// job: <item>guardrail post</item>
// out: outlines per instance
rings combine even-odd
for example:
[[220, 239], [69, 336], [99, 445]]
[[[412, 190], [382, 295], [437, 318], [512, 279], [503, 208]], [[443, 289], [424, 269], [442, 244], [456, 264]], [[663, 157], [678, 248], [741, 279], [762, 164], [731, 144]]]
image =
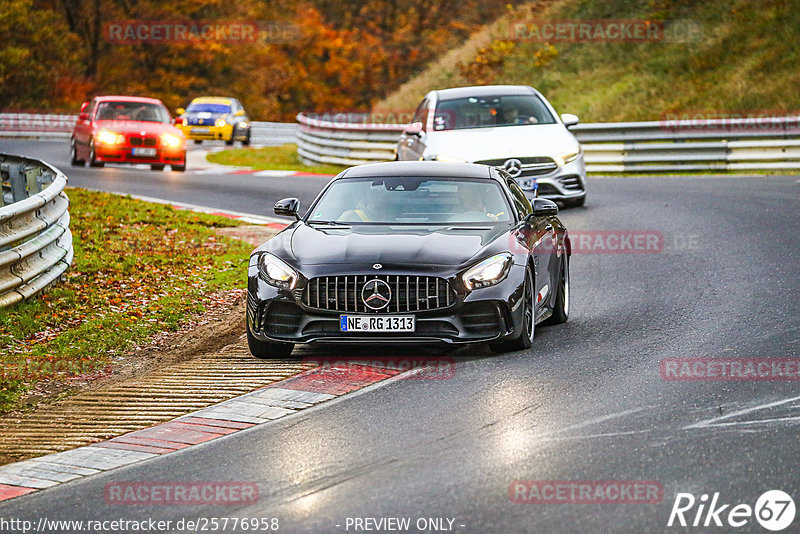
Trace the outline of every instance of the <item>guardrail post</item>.
[[16, 164], [8, 163], [9, 175], [9, 179], [11, 187], [12, 197], [12, 202], [18, 202], [28, 198], [26, 184], [27, 186], [26, 178], [23, 172], [22, 164]]
[[31, 196], [37, 194], [41, 191], [41, 185], [39, 181], [39, 178], [41, 174], [41, 170], [34, 167], [26, 167], [23, 172], [26, 178], [27, 192], [28, 196]]

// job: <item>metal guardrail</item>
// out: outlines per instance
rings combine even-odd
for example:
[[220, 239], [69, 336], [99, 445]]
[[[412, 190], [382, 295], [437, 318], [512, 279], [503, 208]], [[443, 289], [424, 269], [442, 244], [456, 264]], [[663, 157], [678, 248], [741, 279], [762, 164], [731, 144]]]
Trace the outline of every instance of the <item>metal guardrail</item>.
[[0, 154], [0, 180], [3, 186], [0, 195], [0, 307], [11, 305], [35, 295], [57, 281], [70, 265], [73, 258], [72, 236], [69, 230], [69, 199], [63, 191], [67, 183], [67, 177], [57, 169], [42, 161], [18, 156]]
[[[800, 169], [800, 117], [777, 117], [769, 119], [741, 119], [607, 123], [578, 124], [571, 129], [583, 146], [588, 173], [634, 173], [714, 171], [789, 170]], [[351, 125], [346, 116], [342, 122], [320, 120], [299, 114], [298, 154], [305, 162], [351, 165], [394, 159], [394, 148], [404, 125], [359, 123], [357, 117]]]
[[251, 123], [251, 143], [257, 145], [266, 145], [273, 146], [297, 142], [298, 126], [296, 123], [288, 123], [253, 121]]
[[52, 138], [61, 139], [70, 137], [74, 125], [77, 119], [77, 115], [46, 114], [16, 113], [0, 113], [0, 137], [19, 137]]
[[[0, 137], [21, 137], [63, 139], [68, 139], [71, 134], [78, 115], [14, 113], [0, 113]], [[258, 145], [278, 145], [297, 142], [297, 136], [298, 128], [296, 123], [288, 123], [257, 121], [252, 121], [251, 143]]]

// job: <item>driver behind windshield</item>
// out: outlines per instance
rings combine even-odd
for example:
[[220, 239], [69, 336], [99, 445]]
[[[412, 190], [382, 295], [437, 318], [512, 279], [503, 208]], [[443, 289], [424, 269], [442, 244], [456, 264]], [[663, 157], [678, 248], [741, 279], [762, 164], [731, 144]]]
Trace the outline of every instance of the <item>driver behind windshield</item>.
[[498, 221], [501, 216], [505, 214], [502, 203], [498, 204], [494, 201], [492, 207], [487, 206], [487, 201], [490, 202], [495, 199], [490, 194], [489, 198], [485, 198], [486, 193], [491, 190], [487, 190], [486, 186], [479, 183], [468, 182], [458, 183], [458, 200], [463, 208], [461, 212], [449, 219], [454, 222], [470, 222], [490, 220], [494, 221]]
[[345, 222], [371, 222], [376, 221], [389, 220], [386, 211], [387, 206], [380, 189], [373, 187], [362, 198], [358, 199], [355, 208], [347, 210], [341, 214], [338, 221]]

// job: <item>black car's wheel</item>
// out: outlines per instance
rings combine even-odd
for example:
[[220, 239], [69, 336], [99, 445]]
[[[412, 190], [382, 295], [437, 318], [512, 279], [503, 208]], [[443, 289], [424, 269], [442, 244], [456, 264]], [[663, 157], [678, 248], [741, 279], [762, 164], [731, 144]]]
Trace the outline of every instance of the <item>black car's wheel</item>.
[[74, 138], [72, 138], [70, 144], [70, 162], [72, 166], [83, 166], [85, 163], [85, 161], [78, 159], [76, 146]]
[[151, 170], [156, 171], [161, 171], [164, 169], [165, 165], [163, 164], [151, 164]]
[[96, 160], [95, 144], [93, 139], [91, 139], [89, 145], [90, 150], [89, 159], [89, 165], [92, 167], [104, 167], [104, 162]]
[[534, 279], [530, 266], [526, 266], [526, 277], [524, 285], [523, 300], [523, 319], [519, 336], [509, 341], [492, 344], [491, 347], [495, 352], [508, 352], [529, 349], [532, 345], [535, 333], [534, 304]]
[[562, 262], [561, 275], [557, 291], [556, 300], [552, 315], [546, 322], [548, 324], [560, 324], [564, 323], [568, 320], [569, 310], [570, 289], [569, 282], [569, 257], [564, 253]]
[[202, 143], [202, 140], [200, 139], [195, 139], [194, 142], [194, 144], [198, 145]]
[[276, 358], [282, 358], [290, 356], [294, 347], [293, 343], [277, 343], [261, 341], [252, 334], [248, 324], [247, 331], [247, 337], [249, 350], [253, 356], [263, 359]]

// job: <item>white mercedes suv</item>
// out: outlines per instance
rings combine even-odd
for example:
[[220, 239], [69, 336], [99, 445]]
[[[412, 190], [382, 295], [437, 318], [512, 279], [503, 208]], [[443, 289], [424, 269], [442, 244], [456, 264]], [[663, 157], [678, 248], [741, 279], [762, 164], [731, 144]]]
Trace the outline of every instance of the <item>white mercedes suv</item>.
[[570, 206], [583, 206], [586, 197], [585, 184], [586, 173], [583, 152], [579, 143], [568, 128], [578, 123], [578, 117], [570, 114], [558, 115], [550, 103], [534, 88], [527, 86], [496, 85], [453, 88], [429, 92], [416, 109], [413, 119], [401, 135], [396, 151], [398, 160], [420, 160], [457, 161], [485, 164], [501, 168], [516, 180], [527, 195], [532, 197], [538, 185], [538, 196], [561, 202]]

